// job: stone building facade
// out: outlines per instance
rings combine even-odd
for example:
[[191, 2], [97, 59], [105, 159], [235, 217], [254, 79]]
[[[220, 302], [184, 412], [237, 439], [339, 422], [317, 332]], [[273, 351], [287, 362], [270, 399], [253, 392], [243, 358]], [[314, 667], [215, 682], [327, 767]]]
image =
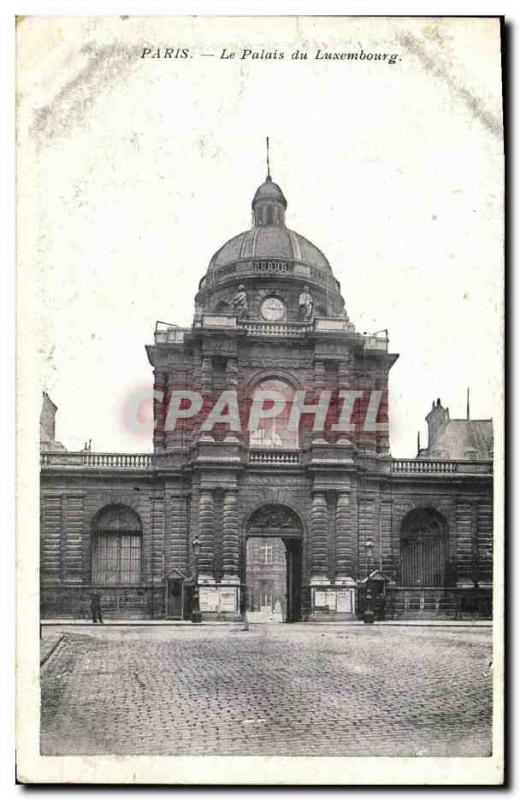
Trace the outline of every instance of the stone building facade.
[[[493, 493], [491, 421], [451, 421], [439, 403], [429, 414], [430, 445], [411, 459], [392, 459], [389, 442], [388, 378], [398, 356], [390, 352], [387, 334], [368, 335], [357, 332], [347, 313], [340, 286], [325, 256], [314, 244], [285, 226], [287, 200], [269, 175], [253, 197], [253, 227], [225, 243], [213, 256], [196, 294], [194, 321], [189, 328], [157, 323], [153, 343], [145, 347], [153, 370], [155, 428], [152, 454], [70, 452], [50, 446], [48, 436], [41, 453], [41, 608], [45, 617], [87, 615], [90, 589], [100, 589], [106, 617], [189, 617], [193, 583], [198, 582], [203, 618], [240, 619], [247, 611], [247, 540], [274, 540], [284, 549], [286, 574], [284, 615], [287, 621], [354, 618], [360, 581], [378, 570], [396, 616], [449, 614], [471, 592], [490, 595], [492, 573]], [[273, 396], [286, 400], [279, 411]]]

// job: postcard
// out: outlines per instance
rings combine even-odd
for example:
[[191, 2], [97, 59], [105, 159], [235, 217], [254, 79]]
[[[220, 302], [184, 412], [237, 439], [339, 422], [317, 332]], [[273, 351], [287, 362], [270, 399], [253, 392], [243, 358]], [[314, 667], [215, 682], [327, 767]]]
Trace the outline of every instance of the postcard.
[[499, 17], [197, 16], [26, 16], [17, 23], [18, 650], [17, 655], [17, 780], [26, 783], [267, 784], [292, 785], [499, 784], [503, 781], [504, 347], [504, 155], [502, 77], [503, 20]]

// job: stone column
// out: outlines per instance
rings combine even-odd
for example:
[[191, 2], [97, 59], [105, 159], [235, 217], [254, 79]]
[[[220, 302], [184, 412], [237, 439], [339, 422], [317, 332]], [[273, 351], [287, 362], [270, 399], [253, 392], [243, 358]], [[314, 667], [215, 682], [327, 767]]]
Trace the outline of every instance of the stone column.
[[[388, 420], [388, 426], [389, 424], [388, 384], [388, 371], [384, 371], [382, 375], [381, 381], [376, 384], [376, 388], [382, 390], [383, 392], [380, 405], [380, 412], [384, 419]], [[376, 445], [377, 453], [381, 455], [389, 455], [390, 451], [389, 434], [389, 430], [385, 431], [379, 431], [376, 435]]]
[[212, 358], [207, 356], [202, 357], [201, 371], [201, 375], [202, 391], [211, 391], [213, 382], [213, 377]]
[[166, 413], [167, 374], [164, 371], [154, 370], [154, 402], [154, 450], [163, 449], [165, 445], [165, 440], [167, 436], [164, 429]]
[[345, 359], [341, 359], [338, 363], [338, 389], [345, 389], [352, 388], [353, 383], [351, 373], [351, 366], [350, 361]]
[[491, 587], [493, 576], [493, 511], [491, 499], [481, 498], [486, 502], [478, 504], [477, 515], [477, 541], [479, 565], [479, 583], [480, 587]]
[[315, 491], [313, 495], [311, 513], [311, 544], [312, 560], [311, 583], [320, 584], [329, 583], [327, 576], [327, 545], [328, 523], [328, 511], [325, 493], [321, 491]]
[[[191, 388], [195, 391], [202, 389], [202, 357], [200, 347], [195, 347], [193, 353], [193, 358], [191, 376]], [[188, 372], [188, 381], [190, 376]]]
[[166, 553], [167, 559], [166, 559], [168, 571], [175, 567], [184, 573], [188, 573], [188, 552], [189, 541], [188, 518], [188, 510], [187, 499], [184, 495], [170, 495], [169, 508], [168, 506], [169, 516], [167, 531]]
[[226, 490], [224, 495], [223, 504], [223, 583], [239, 583], [239, 533], [237, 507], [237, 494], [236, 490]]
[[82, 534], [84, 521], [84, 495], [70, 495], [63, 497], [64, 538], [63, 567], [63, 578], [66, 583], [83, 583], [83, 538]]
[[363, 409], [361, 413], [362, 424], [360, 430], [355, 435], [356, 437], [355, 442], [360, 455], [375, 453], [375, 433], [365, 430], [366, 415], [374, 387], [374, 383], [370, 372], [365, 371], [359, 374], [359, 389], [364, 393], [361, 401]]
[[233, 357], [227, 358], [226, 367], [226, 371], [225, 375], [226, 385], [229, 388], [235, 388], [238, 383], [238, 374], [237, 359]]
[[214, 498], [211, 490], [202, 490], [200, 494], [199, 503], [199, 517], [198, 521], [200, 545], [200, 552], [198, 558], [198, 564], [199, 582], [214, 582]]
[[322, 360], [314, 360], [314, 374], [313, 378], [314, 388], [315, 392], [318, 393], [322, 390], [326, 388], [326, 378], [325, 365]]
[[[338, 361], [337, 387], [338, 393], [345, 391], [353, 391], [354, 384], [354, 380], [352, 372], [352, 358], [347, 359], [342, 359]], [[336, 435], [336, 443], [346, 445], [352, 445], [352, 433], [345, 431], [339, 431]]]
[[354, 581], [352, 577], [353, 573], [353, 534], [351, 522], [350, 501], [349, 493], [345, 492], [339, 492], [337, 497], [336, 508], [336, 583], [347, 584], [353, 585]]

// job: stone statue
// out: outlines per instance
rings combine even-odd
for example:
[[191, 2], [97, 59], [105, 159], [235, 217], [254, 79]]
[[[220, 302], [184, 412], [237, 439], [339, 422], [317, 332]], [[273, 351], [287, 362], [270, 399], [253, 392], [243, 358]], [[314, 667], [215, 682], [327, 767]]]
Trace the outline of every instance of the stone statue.
[[242, 319], [246, 317], [248, 312], [248, 307], [247, 296], [244, 285], [240, 284], [237, 292], [234, 296], [231, 301], [231, 306], [238, 319]]
[[310, 293], [308, 285], [305, 285], [302, 292], [299, 297], [299, 317], [300, 321], [308, 322], [312, 320], [313, 316], [314, 301], [312, 296]]

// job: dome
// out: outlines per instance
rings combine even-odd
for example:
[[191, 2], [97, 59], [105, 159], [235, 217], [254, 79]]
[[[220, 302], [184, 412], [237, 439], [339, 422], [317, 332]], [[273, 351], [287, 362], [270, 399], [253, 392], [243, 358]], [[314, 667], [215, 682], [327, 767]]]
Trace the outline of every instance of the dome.
[[277, 184], [273, 182], [270, 175], [268, 175], [265, 181], [257, 190], [254, 196], [252, 203], [253, 209], [258, 201], [271, 201], [280, 202], [287, 209], [287, 201], [281, 189]]
[[260, 299], [270, 293], [284, 298], [286, 318], [289, 322], [301, 321], [300, 295], [305, 288], [310, 289], [317, 315], [347, 318], [339, 284], [324, 253], [304, 236], [288, 228], [285, 222], [287, 201], [280, 187], [272, 181], [270, 173], [256, 191], [252, 203], [253, 219], [251, 228], [238, 234], [224, 243], [211, 258], [206, 275], [200, 281], [196, 301], [199, 313], [231, 314], [236, 308], [237, 297], [247, 296], [247, 314], [250, 319], [263, 320]]
[[303, 262], [331, 274], [332, 270], [328, 261], [322, 252], [306, 238], [284, 226], [275, 225], [256, 226], [239, 234], [226, 242], [212, 257], [208, 268], [210, 272], [227, 264], [250, 258], [265, 259], [285, 259]]

